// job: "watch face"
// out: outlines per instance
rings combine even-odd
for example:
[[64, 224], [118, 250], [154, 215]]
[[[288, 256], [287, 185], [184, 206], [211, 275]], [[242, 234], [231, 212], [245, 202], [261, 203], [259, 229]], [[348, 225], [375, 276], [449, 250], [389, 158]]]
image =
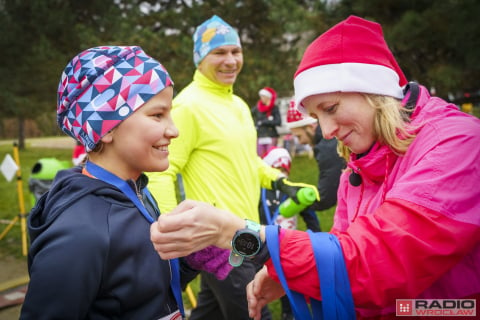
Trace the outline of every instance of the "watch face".
[[244, 256], [249, 256], [253, 255], [257, 253], [260, 247], [260, 243], [258, 239], [254, 234], [246, 232], [239, 235], [234, 239], [233, 248], [240, 254]]

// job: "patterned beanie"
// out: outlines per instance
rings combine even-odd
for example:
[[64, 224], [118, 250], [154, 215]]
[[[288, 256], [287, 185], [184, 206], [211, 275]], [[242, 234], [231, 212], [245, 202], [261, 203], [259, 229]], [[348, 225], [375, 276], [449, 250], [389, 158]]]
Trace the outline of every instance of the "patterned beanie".
[[303, 114], [296, 109], [294, 100], [292, 99], [290, 102], [287, 112], [287, 126], [289, 129], [294, 128], [306, 126], [317, 122], [317, 120], [312, 117]]
[[209, 52], [218, 47], [226, 45], [235, 45], [241, 48], [241, 44], [239, 36], [236, 30], [218, 16], [214, 15], [197, 27], [193, 37], [194, 46], [193, 51], [193, 58], [196, 67]]
[[306, 97], [318, 94], [336, 92], [357, 92], [390, 96], [399, 99], [403, 98], [403, 88], [408, 82], [384, 39], [381, 26], [377, 23], [366, 20], [356, 16], [350, 16], [321, 35], [310, 44], [306, 50], [294, 76], [295, 102], [300, 112], [305, 112], [302, 103]]
[[82, 52], [72, 59], [67, 65], [62, 74], [58, 89], [57, 114], [57, 123], [62, 130], [84, 145], [87, 152], [93, 150], [101, 138], [149, 100], [165, 88], [174, 85], [166, 69], [158, 61], [147, 55], [139, 46], [103, 46], [89, 49]]

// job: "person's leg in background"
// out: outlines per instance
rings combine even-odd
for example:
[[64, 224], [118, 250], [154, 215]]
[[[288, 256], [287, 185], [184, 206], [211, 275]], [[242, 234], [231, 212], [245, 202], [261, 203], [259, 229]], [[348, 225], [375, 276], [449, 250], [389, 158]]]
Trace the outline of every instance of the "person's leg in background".
[[320, 222], [316, 213], [314, 210], [310, 210], [306, 209], [307, 210], [303, 210], [300, 214], [305, 222], [307, 229], [311, 230], [313, 232], [319, 232], [321, 231]]

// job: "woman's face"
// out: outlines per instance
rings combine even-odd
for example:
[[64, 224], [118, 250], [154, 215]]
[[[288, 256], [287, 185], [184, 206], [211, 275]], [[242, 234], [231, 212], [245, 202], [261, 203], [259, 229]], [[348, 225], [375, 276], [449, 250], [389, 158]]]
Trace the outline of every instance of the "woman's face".
[[375, 109], [369, 105], [363, 95], [359, 93], [350, 93], [337, 92], [333, 93], [329, 93], [313, 95], [308, 97], [303, 100], [303, 105], [308, 113], [313, 117], [318, 119], [324, 139], [331, 139], [335, 137], [356, 154], [360, 154], [368, 151], [375, 141], [376, 137], [374, 130], [374, 123]]

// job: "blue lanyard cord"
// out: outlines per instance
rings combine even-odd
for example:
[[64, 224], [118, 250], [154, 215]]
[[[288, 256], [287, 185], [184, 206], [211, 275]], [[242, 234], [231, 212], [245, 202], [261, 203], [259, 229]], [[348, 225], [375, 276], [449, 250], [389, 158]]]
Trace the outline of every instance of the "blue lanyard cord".
[[[124, 180], [99, 166], [87, 160], [85, 167], [88, 172], [96, 178], [99, 179], [116, 187], [126, 195], [135, 205], [143, 216], [149, 223], [153, 223], [155, 221], [153, 218], [148, 212], [144, 205], [137, 196], [130, 185]], [[178, 259], [170, 259], [170, 263], [172, 270], [172, 274], [171, 287], [176, 301], [183, 317], [185, 317], [180, 282], [180, 268]], [[156, 203], [146, 187], [142, 190], [157, 212], [159, 213], [158, 208], [156, 208], [155, 203]]]
[[145, 207], [131, 187], [126, 181], [122, 179], [110, 172], [95, 164], [91, 162], [87, 161], [86, 164], [86, 170], [95, 177], [117, 187], [119, 189], [134, 203], [144, 217], [149, 223], [153, 223], [155, 221], [148, 212]]
[[[261, 201], [264, 211], [266, 219], [268, 225], [274, 225], [277, 217], [279, 214], [279, 208], [280, 206], [278, 205], [272, 216], [269, 206], [268, 207], [267, 200], [266, 195], [267, 189], [263, 188], [261, 190]], [[282, 197], [285, 198], [280, 200], [282, 201], [287, 198], [286, 197]]]
[[278, 226], [266, 226], [266, 241], [275, 270], [290, 302], [296, 319], [312, 319], [312, 310], [313, 312], [313, 319], [317, 320], [322, 319], [329, 319], [346, 320], [355, 319], [355, 312], [352, 294], [343, 256], [339, 241], [336, 236], [328, 233], [307, 231], [310, 238], [319, 276], [322, 301], [311, 298], [311, 310], [309, 308], [303, 295], [289, 289], [286, 280], [280, 261], [279, 240]]
[[323, 315], [325, 319], [356, 319], [352, 293], [341, 247], [337, 237], [332, 234], [324, 232], [313, 232], [308, 229], [308, 232], [312, 245], [320, 281], [320, 287], [323, 304]]
[[279, 235], [278, 226], [268, 225], [265, 230], [266, 234], [266, 241], [274, 267], [284, 290], [285, 290], [286, 294], [289, 299], [292, 309], [294, 313], [295, 319], [299, 319], [306, 320], [312, 319], [312, 315], [303, 295], [295, 291], [291, 291], [288, 287], [285, 276], [282, 269], [280, 261], [279, 242]]

